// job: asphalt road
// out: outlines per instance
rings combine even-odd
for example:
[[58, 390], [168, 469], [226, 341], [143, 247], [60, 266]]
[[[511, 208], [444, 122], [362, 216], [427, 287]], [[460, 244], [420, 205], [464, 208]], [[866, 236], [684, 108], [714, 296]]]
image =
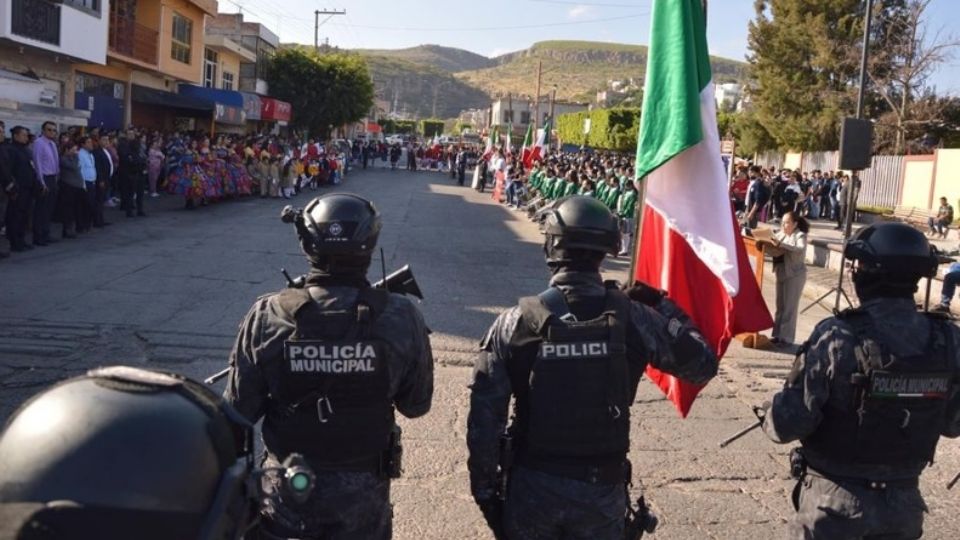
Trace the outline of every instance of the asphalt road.
[[[173, 196], [148, 201], [149, 218], [126, 219], [117, 211], [107, 213], [113, 227], [0, 261], [0, 419], [6, 418], [19, 403], [45, 386], [98, 365], [125, 364], [171, 369], [197, 378], [224, 368], [237, 325], [256, 297], [283, 286], [280, 266], [294, 273], [306, 270], [291, 226], [280, 223], [279, 212], [286, 201], [251, 199], [227, 202], [187, 212]], [[377, 170], [353, 172], [339, 189], [372, 198], [385, 218], [381, 239], [388, 271], [410, 263], [426, 297], [421, 307], [430, 328], [437, 367], [433, 410], [425, 418], [404, 422], [406, 474], [393, 485], [396, 539], [491, 538], [469, 495], [464, 439], [471, 364], [477, 342], [497, 314], [522, 296], [542, 291], [548, 279], [536, 227], [522, 216], [440, 174]], [[716, 443], [752, 421], [749, 405], [769, 399], [789, 369], [792, 358], [785, 354], [744, 349], [734, 343], [721, 366], [721, 375], [703, 391], [689, 418], [681, 420], [655, 387], [643, 382], [634, 408], [631, 461], [661, 524], [653, 539], [750, 539], [782, 537], [791, 511], [786, 447], [776, 446], [755, 431], [723, 451]], [[942, 486], [960, 467], [960, 452], [955, 441], [943, 441], [936, 465], [924, 475], [923, 486], [931, 512], [925, 538], [956, 538], [960, 533], [959, 494], [946, 492]], [[826, 312], [815, 309], [802, 317], [798, 334], [807, 333]], [[624, 277], [627, 263], [622, 258], [608, 263], [609, 277]], [[374, 262], [370, 278], [379, 279], [379, 261]], [[309, 198], [302, 195], [292, 203], [304, 205]]]

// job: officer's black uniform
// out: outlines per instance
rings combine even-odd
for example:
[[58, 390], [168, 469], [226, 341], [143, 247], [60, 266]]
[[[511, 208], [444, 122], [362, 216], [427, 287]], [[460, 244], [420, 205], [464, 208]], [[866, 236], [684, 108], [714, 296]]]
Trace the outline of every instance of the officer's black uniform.
[[433, 384], [432, 355], [426, 326], [417, 308], [405, 296], [371, 288], [365, 277], [380, 228], [380, 216], [369, 202], [354, 195], [330, 194], [313, 200], [301, 213], [286, 212], [287, 219], [295, 222], [303, 249], [313, 265], [304, 288], [291, 288], [259, 298], [243, 321], [230, 360], [232, 371], [224, 397], [252, 422], [263, 418], [262, 434], [269, 464], [281, 462], [292, 452], [302, 453], [317, 475], [317, 486], [310, 500], [301, 505], [289, 503], [267, 510], [264, 536], [379, 539], [391, 536], [392, 515], [389, 503], [389, 478], [398, 474], [391, 441], [397, 436], [393, 409], [410, 418], [426, 415], [431, 405]]
[[919, 474], [933, 459], [939, 436], [958, 437], [960, 426], [960, 331], [948, 320], [916, 311], [913, 297], [919, 279], [936, 273], [937, 261], [922, 233], [904, 224], [888, 223], [865, 227], [848, 244], [844, 255], [857, 263], [853, 280], [862, 306], [820, 322], [802, 349], [783, 390], [775, 396], [762, 426], [769, 437], [780, 444], [800, 440], [803, 447], [794, 456], [794, 470], [798, 479], [793, 502], [798, 512], [790, 524], [790, 537], [837, 540], [867, 538], [910, 539], [921, 537], [925, 505], [919, 490]]
[[[629, 413], [641, 375], [648, 363], [683, 379], [702, 385], [717, 373], [717, 359], [688, 318], [673, 303], [645, 286], [633, 291], [650, 305], [635, 302], [614, 286], [603, 282], [598, 270], [605, 253], [615, 253], [619, 247], [617, 220], [603, 204], [589, 197], [575, 196], [562, 199], [548, 212], [545, 223], [547, 260], [555, 273], [548, 290], [538, 296], [525, 298], [498, 318], [483, 339], [475, 368], [468, 425], [469, 468], [473, 495], [495, 533], [513, 539], [622, 539], [627, 500], [625, 490], [629, 444]], [[500, 440], [506, 426], [510, 397], [514, 397], [514, 421], [509, 431], [516, 451], [505, 494], [498, 480], [498, 464], [502, 458]], [[503, 508], [497, 497], [506, 499]]]

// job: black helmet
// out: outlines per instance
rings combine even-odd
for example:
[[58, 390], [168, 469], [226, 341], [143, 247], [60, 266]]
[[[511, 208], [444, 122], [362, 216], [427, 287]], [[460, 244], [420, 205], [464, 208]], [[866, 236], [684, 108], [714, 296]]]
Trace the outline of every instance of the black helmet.
[[381, 227], [380, 215], [372, 203], [356, 195], [343, 193], [335, 193], [318, 197], [309, 202], [303, 210], [295, 210], [289, 206], [284, 208], [281, 215], [282, 221], [295, 224], [302, 249], [311, 261], [320, 264], [328, 264], [332, 258], [343, 257], [357, 257], [369, 259], [376, 245]]
[[575, 195], [559, 199], [544, 213], [543, 228], [545, 235], [544, 250], [547, 262], [552, 265], [561, 265], [572, 262], [584, 254], [594, 257], [599, 261], [605, 253], [616, 254], [619, 248], [620, 236], [618, 221], [605, 205], [591, 197]]
[[53, 386], [28, 400], [9, 418], [0, 440], [0, 537], [19, 537], [10, 531], [47, 531], [45, 538], [239, 538], [248, 523], [251, 509], [245, 483], [252, 466], [245, 441], [250, 425], [210, 390], [178, 375], [125, 367], [97, 369]]
[[922, 277], [933, 277], [937, 272], [938, 259], [925, 236], [918, 230], [908, 225], [894, 222], [872, 224], [858, 231], [856, 235], [849, 240], [844, 250], [845, 257], [858, 263], [857, 272], [881, 274], [887, 279], [916, 282]]

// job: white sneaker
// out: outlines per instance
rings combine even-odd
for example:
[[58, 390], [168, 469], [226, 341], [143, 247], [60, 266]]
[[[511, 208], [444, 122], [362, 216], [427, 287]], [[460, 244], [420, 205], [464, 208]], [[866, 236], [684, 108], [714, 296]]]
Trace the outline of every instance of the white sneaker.
[[104, 202], [104, 206], [112, 208], [117, 206], [117, 202], [116, 204], [113, 199], [109, 199]]
[[152, 198], [158, 198], [160, 193], [154, 192], [150, 194], [151, 199]]

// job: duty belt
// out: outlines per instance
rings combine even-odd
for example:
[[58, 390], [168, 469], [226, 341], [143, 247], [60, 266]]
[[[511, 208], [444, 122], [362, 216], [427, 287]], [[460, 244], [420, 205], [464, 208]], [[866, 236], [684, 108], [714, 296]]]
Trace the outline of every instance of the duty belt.
[[903, 479], [874, 480], [863, 478], [832, 475], [827, 475], [813, 469], [808, 466], [806, 474], [817, 477], [823, 478], [835, 483], [853, 485], [873, 490], [884, 490], [888, 488], [905, 488], [907, 489], [918, 488], [919, 484], [919, 477]]
[[622, 483], [627, 472], [627, 467], [625, 459], [596, 463], [583, 462], [579, 463], [572, 461], [522, 455], [517, 455], [516, 464], [533, 470], [593, 484], [617, 484]]

